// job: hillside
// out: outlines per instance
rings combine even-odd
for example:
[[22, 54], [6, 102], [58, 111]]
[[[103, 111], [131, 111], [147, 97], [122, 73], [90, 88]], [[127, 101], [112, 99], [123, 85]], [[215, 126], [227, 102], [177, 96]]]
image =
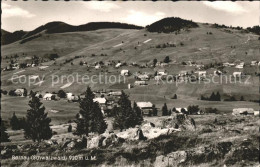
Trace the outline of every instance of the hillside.
[[178, 31], [184, 28], [194, 28], [198, 27], [198, 24], [192, 21], [186, 20], [176, 17], [172, 17], [168, 18], [165, 18], [156, 22], [152, 24], [147, 26], [146, 29], [150, 32], [155, 32], [162, 33], [160, 32], [167, 33]]
[[9, 32], [2, 29], [1, 30], [1, 45], [4, 45], [12, 43], [21, 39], [22, 39], [27, 32], [20, 30], [22, 31], [16, 31], [12, 33]]
[[[66, 23], [57, 21], [55, 22], [51, 22], [37, 28], [27, 33], [23, 31], [19, 31], [12, 33], [8, 33], [7, 31], [3, 30], [2, 34], [2, 45], [8, 44], [22, 39], [27, 41], [26, 42], [32, 40], [28, 37], [34, 37], [36, 38], [40, 36], [39, 33], [45, 33], [49, 34], [56, 33], [75, 32], [86, 31], [91, 31], [101, 29], [109, 29], [113, 28], [122, 29], [142, 29], [142, 27], [129, 24], [113, 22], [93, 22], [77, 26], [70, 25]], [[21, 42], [24, 43], [26, 43], [25, 42]]]

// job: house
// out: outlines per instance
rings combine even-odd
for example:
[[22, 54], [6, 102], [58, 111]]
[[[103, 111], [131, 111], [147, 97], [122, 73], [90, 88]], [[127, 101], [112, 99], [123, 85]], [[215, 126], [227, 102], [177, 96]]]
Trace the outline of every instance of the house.
[[70, 101], [74, 101], [78, 100], [78, 97], [76, 96], [72, 93], [66, 93], [67, 96], [67, 100]]
[[228, 64], [230, 63], [227, 62], [223, 63], [224, 68], [225, 67], [228, 67], [230, 65]]
[[14, 93], [18, 96], [23, 96], [25, 91], [24, 89], [16, 89]]
[[223, 73], [219, 70], [215, 70], [214, 73], [215, 76], [218, 76], [222, 74]]
[[[181, 113], [182, 108], [176, 108], [176, 112]], [[185, 111], [186, 113], [188, 111], [187, 108], [183, 108]]]
[[166, 71], [164, 69], [160, 69], [157, 71], [157, 75], [160, 76], [167, 75]]
[[186, 71], [180, 71], [178, 75], [181, 76], [185, 76], [189, 73]]
[[43, 100], [55, 100], [56, 96], [56, 95], [49, 93], [48, 93], [44, 95]]
[[198, 75], [202, 77], [206, 77], [206, 73], [208, 72], [205, 71], [198, 71], [194, 73], [198, 73]]
[[104, 110], [106, 110], [106, 100], [107, 102], [106, 98], [98, 97], [96, 98], [94, 98], [93, 101], [98, 103], [100, 107], [103, 114], [105, 113]]
[[253, 66], [257, 65], [257, 61], [251, 61], [251, 66]]
[[128, 76], [129, 74], [129, 70], [124, 70], [126, 69], [122, 70], [121, 71], [121, 75], [124, 76]]
[[115, 68], [118, 68], [122, 66], [122, 63], [117, 63], [115, 66]]
[[234, 108], [232, 114], [233, 115], [239, 115], [244, 114], [245, 115], [250, 114], [254, 114], [254, 109], [252, 108]]
[[153, 111], [153, 104], [150, 102], [137, 102], [137, 106], [141, 109], [143, 115], [147, 115], [151, 112]]
[[161, 63], [160, 66], [163, 67], [168, 65], [168, 63]]
[[242, 69], [244, 68], [244, 65], [243, 64], [239, 64], [235, 66], [235, 68]]
[[135, 81], [134, 85], [137, 86], [147, 85], [146, 81], [140, 80], [142, 81]]
[[198, 76], [198, 80], [199, 78], [200, 80], [206, 78], [206, 71], [197, 71], [195, 72]]
[[158, 75], [153, 78], [157, 81], [162, 80], [162, 76], [158, 76]]
[[99, 65], [98, 63], [96, 66], [95, 64], [95, 69], [100, 69], [101, 67], [100, 63]]
[[236, 77], [241, 77], [242, 73], [243, 72], [233, 72], [233, 76]]
[[96, 97], [98, 98], [94, 98], [93, 101], [98, 103], [101, 107], [104, 106], [106, 106], [106, 100], [107, 102], [106, 98], [102, 97]]
[[109, 92], [109, 95], [116, 96], [121, 96], [122, 92], [120, 91], [116, 91], [114, 92]]
[[259, 116], [259, 109], [258, 111], [254, 111], [254, 115], [257, 116]]
[[149, 80], [151, 78], [146, 74], [141, 74], [137, 76], [137, 78], [143, 81]]

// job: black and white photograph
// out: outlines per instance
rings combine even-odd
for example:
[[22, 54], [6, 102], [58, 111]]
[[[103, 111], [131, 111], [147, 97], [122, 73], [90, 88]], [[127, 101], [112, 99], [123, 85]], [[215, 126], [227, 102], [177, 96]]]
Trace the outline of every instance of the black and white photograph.
[[259, 117], [260, 99], [260, 1], [254, 1], [73, 1], [1, 0], [1, 156], [1, 166], [6, 167], [115, 167], [260, 167], [259, 162], [260, 121]]

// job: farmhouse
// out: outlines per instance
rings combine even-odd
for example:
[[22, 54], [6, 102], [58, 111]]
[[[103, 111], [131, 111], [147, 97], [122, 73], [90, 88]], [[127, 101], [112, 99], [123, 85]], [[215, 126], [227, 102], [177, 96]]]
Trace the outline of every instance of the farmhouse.
[[70, 101], [78, 100], [78, 97], [76, 96], [72, 93], [66, 93], [67, 97], [67, 100]]
[[55, 100], [56, 96], [56, 95], [49, 93], [48, 93], [44, 95], [43, 100]]
[[160, 69], [157, 71], [157, 75], [160, 76], [167, 75], [166, 71], [164, 69]]
[[157, 81], [158, 81], [162, 79], [162, 76], [158, 76], [158, 75], [153, 78]]
[[116, 91], [114, 92], [109, 92], [109, 95], [116, 96], [121, 96], [122, 92], [120, 91]]
[[153, 104], [150, 102], [137, 102], [137, 106], [141, 109], [143, 115], [148, 115], [150, 111], [151, 113], [153, 110]]
[[143, 81], [149, 80], [151, 78], [146, 74], [141, 74], [137, 76], [137, 78]]
[[243, 72], [233, 72], [233, 76], [236, 77], [241, 77], [242, 73]]
[[218, 76], [222, 74], [223, 73], [219, 70], [215, 70], [214, 73], [215, 76]]
[[235, 68], [242, 69], [244, 68], [244, 65], [243, 64], [239, 64], [235, 66]]
[[178, 75], [181, 76], [185, 76], [189, 73], [186, 71], [180, 71]]
[[124, 76], [128, 76], [129, 74], [129, 70], [124, 70], [126, 69], [122, 70], [121, 71], [121, 75]]
[[99, 65], [98, 63], [96, 66], [95, 64], [95, 69], [100, 69], [101, 67], [100, 63]]
[[[176, 112], [181, 113], [182, 108], [177, 108], [176, 107]], [[183, 108], [186, 112], [188, 111], [187, 108]]]
[[160, 66], [163, 67], [168, 65], [168, 63], [161, 63]]
[[251, 66], [253, 66], [257, 65], [257, 61], [251, 61]]
[[93, 101], [99, 103], [101, 105], [106, 105], [106, 98], [96, 97], [98, 98], [94, 98]]
[[254, 111], [254, 115], [257, 116], [259, 116], [259, 109], [258, 111]]
[[137, 86], [147, 85], [148, 84], [144, 81], [135, 81], [134, 85]]
[[25, 91], [24, 89], [16, 89], [14, 93], [18, 96], [23, 96]]
[[244, 115], [249, 114], [254, 114], [254, 109], [252, 108], [234, 108], [232, 114], [233, 115], [235, 115], [246, 114]]

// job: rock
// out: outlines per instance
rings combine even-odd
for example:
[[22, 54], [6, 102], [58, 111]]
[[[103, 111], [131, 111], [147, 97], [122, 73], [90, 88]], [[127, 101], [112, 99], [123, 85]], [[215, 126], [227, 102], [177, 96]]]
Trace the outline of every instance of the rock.
[[105, 137], [101, 135], [94, 137], [90, 139], [87, 143], [87, 148], [91, 148], [89, 149], [93, 148], [96, 148], [102, 145], [100, 141], [103, 141]]
[[166, 167], [171, 166], [177, 166], [181, 163], [185, 162], [187, 159], [187, 153], [184, 151], [175, 151], [177, 152], [173, 152], [166, 155], [161, 155], [156, 157], [156, 159], [154, 163], [154, 166]]
[[118, 136], [116, 134], [112, 133], [108, 135], [102, 142], [102, 146], [110, 146], [111, 145], [119, 142]]
[[75, 148], [76, 142], [75, 141], [71, 141], [67, 146], [70, 150], [71, 149]]
[[192, 118], [185, 114], [173, 114], [172, 116], [168, 117], [168, 118], [161, 121], [161, 126], [164, 128], [175, 128], [183, 130], [188, 130], [192, 131], [196, 130], [196, 127], [195, 122]]

